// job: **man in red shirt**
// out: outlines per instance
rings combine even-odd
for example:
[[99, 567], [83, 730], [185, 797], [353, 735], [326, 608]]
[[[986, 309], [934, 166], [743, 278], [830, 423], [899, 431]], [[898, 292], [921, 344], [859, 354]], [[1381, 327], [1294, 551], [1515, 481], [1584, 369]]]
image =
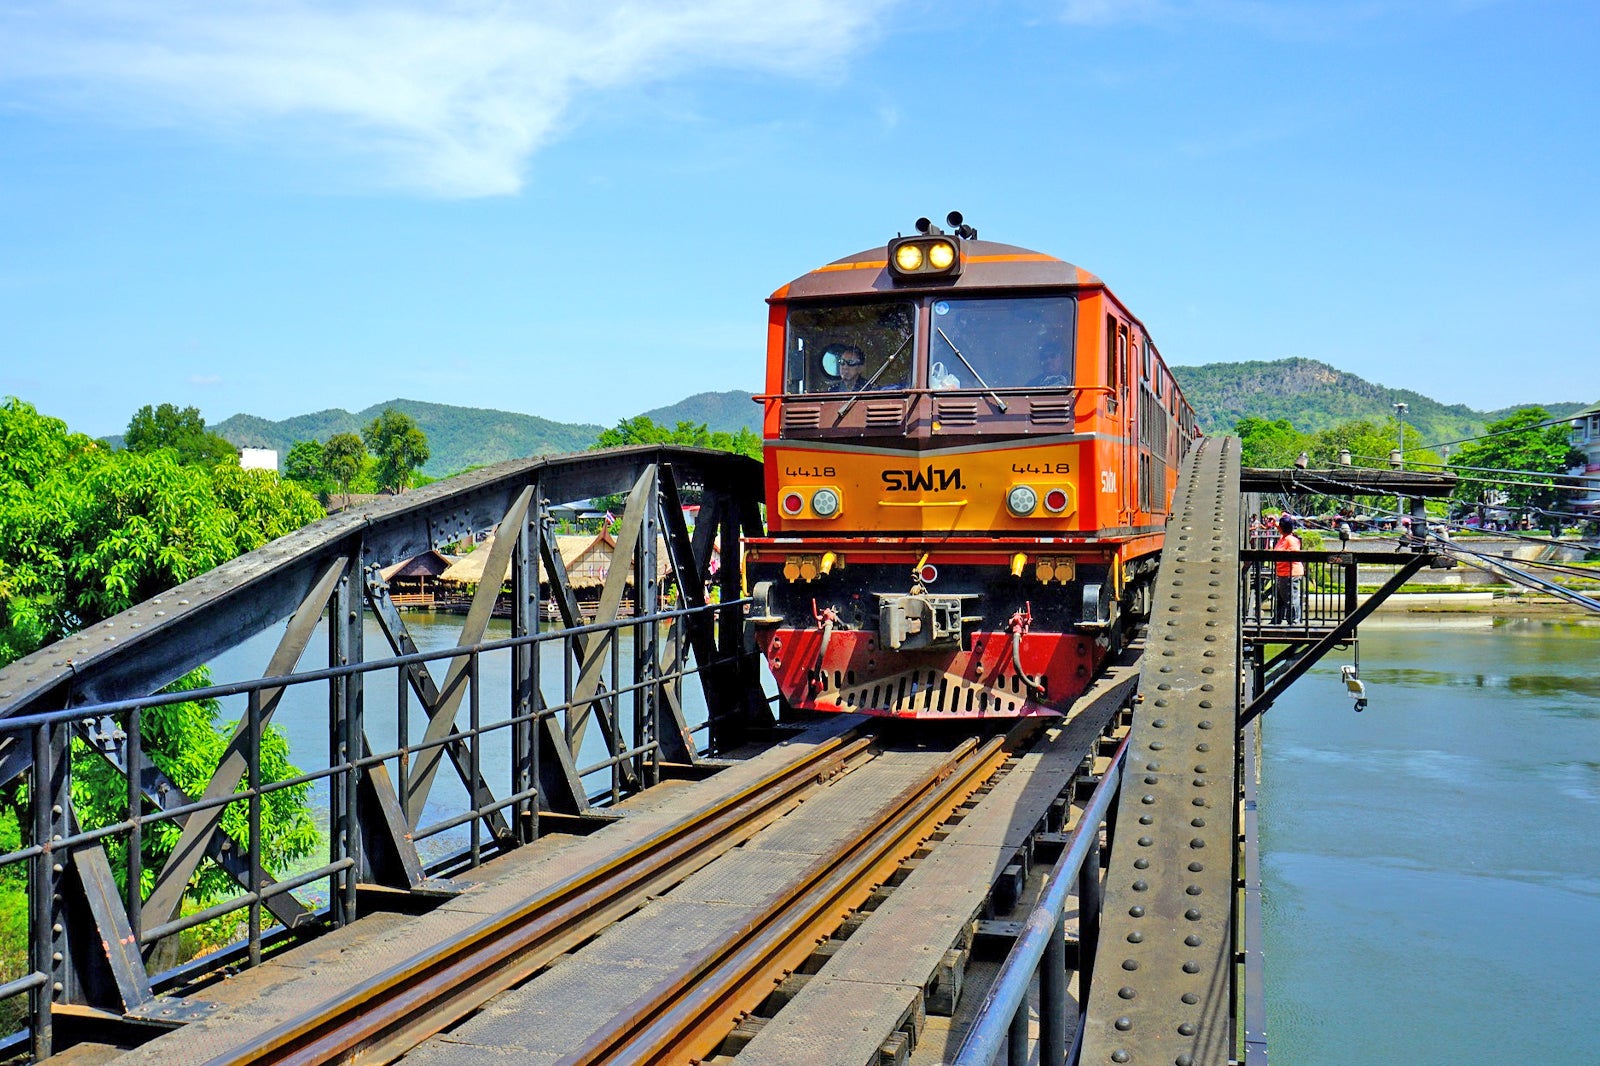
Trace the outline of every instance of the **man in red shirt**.
[[[1303, 561], [1280, 559], [1275, 562], [1274, 624], [1285, 623], [1298, 626], [1301, 621], [1301, 585], [1305, 570]], [[1301, 541], [1294, 533], [1295, 525], [1294, 520], [1286, 514], [1278, 520], [1279, 537], [1272, 547], [1274, 551], [1297, 552], [1301, 550]]]

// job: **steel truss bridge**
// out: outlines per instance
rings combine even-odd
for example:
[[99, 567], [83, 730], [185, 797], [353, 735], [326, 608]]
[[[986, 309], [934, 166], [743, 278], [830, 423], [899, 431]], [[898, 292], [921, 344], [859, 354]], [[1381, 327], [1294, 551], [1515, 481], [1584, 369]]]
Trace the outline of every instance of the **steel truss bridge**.
[[[1266, 1062], [1251, 729], [1274, 699], [1432, 555], [1421, 549], [1362, 559], [1400, 564], [1386, 590], [1359, 604], [1353, 556], [1310, 551], [1304, 608], [1293, 625], [1266, 621], [1271, 554], [1240, 545], [1241, 493], [1273, 489], [1270, 475], [1240, 472], [1235, 439], [1204, 439], [1186, 457], [1148, 631], [1063, 721], [962, 731], [846, 716], [799, 722], [777, 714], [744, 631], [739, 538], [760, 532], [760, 464], [724, 453], [651, 446], [502, 464], [321, 521], [0, 670], [0, 784], [15, 801], [22, 842], [0, 864], [28, 906], [29, 963], [0, 984], [0, 1007], [13, 1007], [9, 1054], [41, 1062], [475, 1062], [503, 1056], [538, 1062], [896, 1063], [1021, 1061], [1210, 1064]], [[484, 572], [454, 647], [420, 651], [381, 575], [384, 566], [492, 529]], [[168, 704], [214, 698], [239, 721], [208, 783], [185, 791], [146, 750]], [[588, 621], [553, 538], [552, 505], [625, 492], [612, 563]], [[326, 852], [286, 870], [265, 868], [264, 811], [276, 790], [306, 786], [326, 811]], [[263, 734], [293, 699], [326, 706], [326, 758], [284, 781], [263, 772]], [[173, 693], [167, 687], [247, 639], [282, 629], [262, 677]], [[1448, 479], [1348, 470], [1372, 491], [1442, 494]], [[115, 781], [109, 816], [80, 817], [72, 788], [81, 780]], [[183, 933], [222, 924], [226, 946], [180, 963]], [[231, 888], [184, 906], [201, 872]], [[489, 632], [495, 615], [510, 614], [509, 636]]]

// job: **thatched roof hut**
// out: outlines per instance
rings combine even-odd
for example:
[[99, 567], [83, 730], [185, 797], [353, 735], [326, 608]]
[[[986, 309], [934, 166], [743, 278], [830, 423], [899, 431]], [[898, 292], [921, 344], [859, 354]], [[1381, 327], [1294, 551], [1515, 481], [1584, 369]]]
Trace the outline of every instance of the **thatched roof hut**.
[[437, 578], [445, 573], [455, 560], [435, 550], [430, 549], [420, 554], [382, 569], [380, 575], [384, 581], [392, 583], [398, 580], [413, 579]]
[[[612, 564], [616, 543], [614, 536], [608, 531], [597, 534], [558, 535], [555, 539], [555, 546], [560, 555], [571, 585], [575, 589], [599, 588], [604, 585]], [[480, 585], [495, 538], [491, 536], [477, 544], [475, 550], [452, 563], [441, 575], [442, 581], [463, 585]], [[664, 538], [658, 538], [658, 577], [664, 578], [671, 570]], [[549, 577], [541, 564], [540, 583], [548, 583]]]

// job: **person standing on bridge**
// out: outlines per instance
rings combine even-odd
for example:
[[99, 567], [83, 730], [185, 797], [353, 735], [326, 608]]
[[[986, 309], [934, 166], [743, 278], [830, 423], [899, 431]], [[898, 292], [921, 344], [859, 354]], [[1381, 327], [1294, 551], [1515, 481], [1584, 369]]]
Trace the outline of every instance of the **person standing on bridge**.
[[[1300, 591], [1305, 570], [1304, 563], [1298, 560], [1279, 559], [1275, 564], [1274, 624], [1285, 623], [1297, 626], [1301, 621]], [[1301, 550], [1301, 540], [1294, 534], [1295, 524], [1291, 517], [1284, 515], [1278, 521], [1279, 537], [1271, 550], [1283, 552], [1297, 552]]]

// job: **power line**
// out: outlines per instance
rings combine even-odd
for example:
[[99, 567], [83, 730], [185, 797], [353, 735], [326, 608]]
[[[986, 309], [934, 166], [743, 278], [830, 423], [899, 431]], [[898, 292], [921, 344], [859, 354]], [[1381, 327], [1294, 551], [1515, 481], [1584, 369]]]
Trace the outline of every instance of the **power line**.
[[1580, 412], [1571, 416], [1551, 420], [1533, 425], [1491, 432], [1478, 436], [1423, 446], [1431, 450], [1465, 443], [1470, 443], [1503, 435], [1526, 432], [1539, 429], [1562, 425], [1580, 420], [1588, 416], [1588, 412]]
[[[1406, 460], [1406, 465], [1413, 467], [1430, 467], [1452, 472], [1459, 470], [1544, 477], [1550, 477], [1600, 482], [1600, 475], [1560, 473], [1550, 473], [1525, 469], [1495, 468], [1449, 463], [1434, 463], [1421, 460]], [[1357, 458], [1373, 461], [1384, 461], [1380, 457], [1358, 456]]]

